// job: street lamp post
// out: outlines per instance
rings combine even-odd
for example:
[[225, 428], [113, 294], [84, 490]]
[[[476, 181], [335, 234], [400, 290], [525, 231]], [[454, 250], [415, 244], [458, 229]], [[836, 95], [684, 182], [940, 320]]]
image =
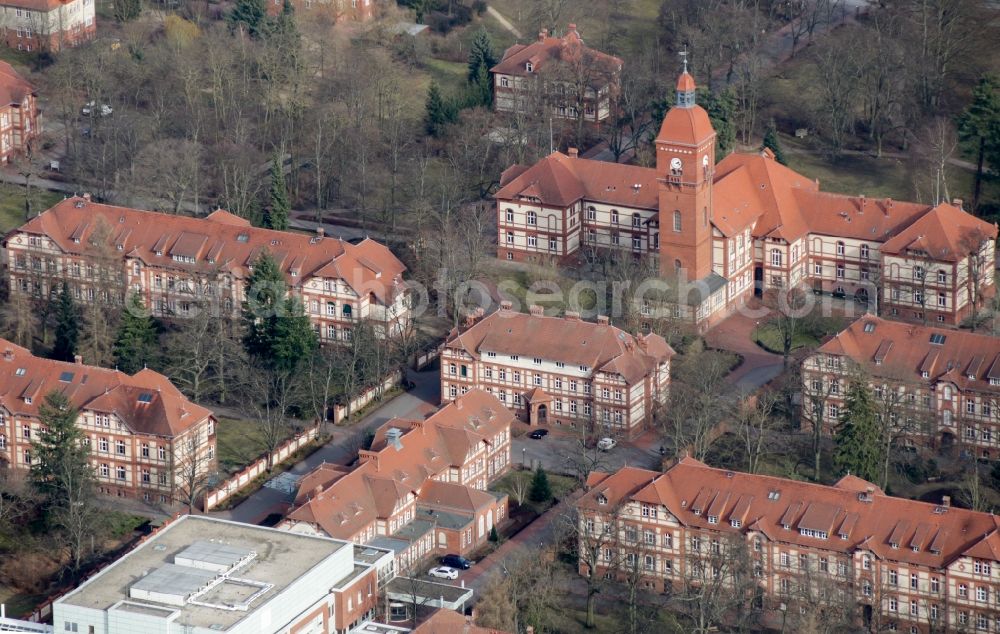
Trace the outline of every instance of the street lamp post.
[[522, 446], [522, 468], [526, 466], [526, 448]]

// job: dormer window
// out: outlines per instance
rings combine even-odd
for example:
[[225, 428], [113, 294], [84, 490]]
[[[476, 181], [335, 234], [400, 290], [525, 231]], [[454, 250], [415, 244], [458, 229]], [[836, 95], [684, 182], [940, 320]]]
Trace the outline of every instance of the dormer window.
[[27, 404], [32, 404], [32, 397], [28, 396], [25, 396], [24, 398], [24, 402]]
[[533, 67], [534, 69], [532, 62], [528, 61], [525, 65], [525, 67], [526, 71], [530, 73], [533, 72]]
[[710, 515], [709, 514], [708, 519], [709, 524], [717, 524], [718, 522], [718, 516]]
[[737, 519], [731, 519], [730, 522], [731, 526], [735, 528], [740, 528], [741, 526], [741, 520]]
[[596, 499], [598, 504], [601, 505], [606, 505], [608, 501], [605, 495], [599, 493]]

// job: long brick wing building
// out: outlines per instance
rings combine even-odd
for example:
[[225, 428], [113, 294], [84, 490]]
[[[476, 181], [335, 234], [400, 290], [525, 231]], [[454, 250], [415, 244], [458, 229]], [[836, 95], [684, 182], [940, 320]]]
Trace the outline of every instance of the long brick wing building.
[[716, 164], [714, 131], [706, 111], [695, 102], [695, 82], [686, 71], [678, 80], [676, 105], [667, 112], [656, 140], [656, 168], [612, 164], [580, 158], [575, 151], [553, 153], [531, 166], [514, 165], [503, 172], [497, 194], [498, 258], [521, 261], [574, 260], [587, 250], [608, 250], [657, 259], [662, 278], [671, 282], [677, 292], [664, 308], [706, 329], [730, 313], [754, 292], [802, 285], [826, 293], [880, 303], [884, 313], [899, 319], [955, 325], [981, 307], [995, 291], [993, 276], [997, 228], [961, 210], [961, 202], [930, 205], [823, 192], [815, 182], [778, 163], [769, 149], [758, 153], [732, 153]]
[[78, 424], [83, 431], [100, 490], [107, 494], [169, 504], [183, 498], [192, 483], [215, 471], [216, 421], [211, 411], [188, 400], [162, 375], [146, 368], [131, 376], [122, 372], [76, 363], [61, 362], [33, 356], [30, 351], [0, 338], [0, 461], [15, 470], [28, 470], [32, 463], [32, 443], [43, 428], [38, 414], [49, 392], [62, 392], [79, 412]]
[[498, 400], [484, 391], [472, 390], [443, 407], [423, 421], [394, 419], [379, 428], [369, 449], [359, 451], [358, 465], [351, 469], [325, 463], [301, 480], [295, 505], [281, 528], [304, 533], [319, 534], [393, 550], [398, 570], [404, 570], [433, 552], [466, 554], [486, 542], [492, 527], [507, 517], [507, 495], [489, 493], [486, 486], [510, 468], [510, 425], [514, 417]]
[[821, 424], [827, 433], [832, 433], [839, 421], [850, 379], [856, 376], [865, 376], [881, 414], [893, 420], [905, 443], [940, 448], [955, 446], [967, 449], [981, 459], [996, 459], [1000, 453], [1000, 338], [965, 331], [900, 323], [865, 314], [802, 361], [803, 419], [807, 425]]
[[[852, 623], [876, 631], [901, 631], [915, 634], [949, 631], [997, 631], [1000, 624], [1000, 522], [991, 514], [951, 507], [948, 499], [937, 505], [891, 497], [867, 481], [849, 475], [829, 486], [712, 468], [686, 457], [665, 473], [626, 467], [613, 474], [593, 473], [588, 480], [588, 491], [578, 500], [580, 550], [585, 552], [601, 539], [596, 566], [600, 573], [622, 579], [638, 571], [646, 587], [654, 591], [703, 592], [707, 584], [718, 584], [720, 592], [746, 591], [748, 611], [755, 605], [764, 626], [776, 627], [809, 611], [819, 612], [835, 604], [850, 614]], [[587, 563], [581, 560], [581, 571], [587, 573]]]
[[486, 390], [531, 425], [561, 425], [580, 426], [614, 436], [633, 437], [645, 429], [658, 409], [666, 404], [669, 390], [670, 363], [675, 351], [657, 334], [633, 336], [611, 325], [607, 317], [598, 317], [596, 323], [584, 321], [574, 312], [561, 317], [546, 317], [539, 307], [531, 307], [529, 314], [513, 311], [509, 303], [502, 303], [501, 308], [463, 331], [451, 333], [441, 352], [441, 390], [443, 402], [449, 402], [475, 388]]
[[123, 301], [126, 295], [138, 294], [155, 315], [185, 317], [198, 310], [214, 309], [225, 315], [236, 315], [245, 297], [245, 285], [257, 260], [265, 253], [275, 258], [292, 294], [301, 299], [306, 313], [322, 341], [347, 340], [359, 319], [371, 320], [382, 333], [397, 333], [408, 327], [410, 315], [409, 299], [402, 277], [405, 267], [386, 246], [368, 238], [356, 245], [326, 236], [255, 228], [244, 219], [219, 209], [205, 218], [192, 218], [95, 203], [83, 198], [68, 198], [6, 235], [7, 260], [11, 291], [45, 298], [65, 282], [80, 301]]

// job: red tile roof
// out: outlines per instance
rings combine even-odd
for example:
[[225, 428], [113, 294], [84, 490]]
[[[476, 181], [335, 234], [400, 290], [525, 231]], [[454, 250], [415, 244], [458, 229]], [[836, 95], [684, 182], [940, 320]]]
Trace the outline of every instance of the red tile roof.
[[26, 96], [36, 92], [34, 86], [26, 80], [7, 62], [0, 61], [0, 103], [7, 105], [18, 106], [22, 105]]
[[[434, 505], [456, 509], [481, 509], [485, 494], [460, 485], [441, 486], [432, 479], [454, 467], [464, 466], [467, 455], [481, 443], [490, 443], [501, 430], [509, 428], [515, 416], [493, 396], [481, 390], [471, 390], [423, 421], [391, 420], [379, 428], [369, 450], [361, 452], [358, 467], [346, 474], [331, 465], [322, 465], [302, 479], [296, 499], [296, 507], [289, 515], [289, 519], [318, 524], [331, 537], [349, 539], [377, 519], [386, 519], [413, 494], [423, 495], [426, 488]], [[393, 428], [401, 433], [398, 446], [389, 435]]]
[[[966, 331], [915, 325], [881, 319], [873, 315], [865, 315], [819, 347], [817, 353], [848, 357], [874, 376], [884, 376], [911, 382], [932, 384], [944, 380], [952, 382], [961, 389], [1000, 393], [1000, 386], [991, 386], [990, 378], [1000, 379], [1000, 338]], [[927, 379], [921, 376], [925, 370], [928, 374]]]
[[[538, 73], [543, 73], [548, 68], [554, 66], [560, 62], [573, 62], [586, 55], [588, 65], [593, 66], [591, 74], [595, 75], [595, 79], [620, 71], [623, 63], [620, 58], [586, 47], [575, 26], [571, 23], [564, 37], [550, 37], [544, 34], [536, 41], [526, 45], [516, 44], [505, 50], [501, 61], [490, 69], [491, 73], [519, 76], [527, 76]], [[532, 65], [532, 71], [526, 70], [529, 61]]]
[[937, 260], [958, 262], [968, 256], [970, 252], [977, 252], [985, 239], [995, 240], [998, 234], [997, 226], [969, 214], [950, 204], [942, 203], [932, 209], [882, 245], [880, 252], [890, 254], [902, 254], [908, 250], [922, 251]]
[[[983, 556], [998, 545], [996, 533], [1000, 520], [993, 515], [888, 496], [869, 482], [861, 492], [856, 478], [828, 486], [768, 476], [754, 475], [712, 468], [691, 458], [685, 458], [663, 474], [627, 467], [597, 482], [578, 502], [581, 508], [597, 511], [606, 510], [625, 500], [662, 505], [685, 526], [727, 533], [741, 533], [750, 529], [759, 531], [774, 541], [845, 553], [866, 549], [883, 559], [939, 568], [962, 555]], [[827, 538], [802, 535], [801, 530], [827, 532]], [[732, 526], [731, 519], [739, 519], [740, 528]], [[608, 502], [600, 504], [597, 496], [604, 496]], [[709, 522], [709, 514], [716, 518], [715, 524]]]
[[452, 348], [464, 350], [478, 359], [484, 351], [533, 357], [620, 374], [630, 383], [635, 383], [662, 362], [670, 359], [675, 353], [662, 337], [652, 334], [635, 337], [612, 325], [587, 322], [575, 317], [552, 317], [522, 313], [501, 309], [485, 317], [462, 333], [453, 333], [446, 345]]
[[[170, 438], [213, 416], [211, 411], [190, 401], [165, 377], [151, 370], [145, 369], [131, 376], [119, 371], [87, 365], [57, 361], [34, 356], [26, 349], [0, 338], [0, 406], [15, 415], [37, 417], [46, 395], [53, 391], [58, 391], [66, 395], [72, 405], [78, 409], [116, 415], [132, 432]], [[25, 403], [25, 397], [29, 397], [32, 403]]]
[[556, 151], [529, 167], [515, 166], [505, 171], [501, 189], [494, 196], [500, 200], [512, 200], [520, 198], [534, 198], [549, 206], [566, 207], [582, 199], [614, 205], [653, 210], [658, 209], [658, 188], [656, 171], [653, 169], [568, 156]]
[[685, 70], [678, 78], [676, 86], [676, 90], [679, 92], [690, 92], [696, 90], [696, 84], [691, 74]]
[[678, 143], [693, 146], [699, 145], [716, 135], [708, 114], [699, 104], [689, 107], [673, 107], [667, 112], [661, 125], [657, 141], [663, 140], [673, 143]]
[[473, 623], [470, 618], [452, 610], [438, 609], [432, 616], [413, 630], [411, 634], [508, 634], [500, 630], [478, 626]]
[[[92, 249], [91, 240], [105, 232], [108, 246], [122, 255], [137, 258], [148, 264], [201, 273], [228, 271], [240, 280], [249, 276], [248, 267], [266, 250], [276, 259], [288, 282], [294, 286], [313, 276], [342, 279], [360, 295], [372, 292], [383, 302], [402, 289], [402, 277], [405, 267], [387, 247], [368, 238], [355, 246], [342, 240], [286, 231], [277, 231], [251, 227], [245, 220], [221, 210], [201, 219], [94, 203], [80, 198], [67, 198], [7, 235], [7, 243], [18, 232], [49, 236], [64, 253], [83, 254]], [[176, 258], [193, 258], [193, 263]]]

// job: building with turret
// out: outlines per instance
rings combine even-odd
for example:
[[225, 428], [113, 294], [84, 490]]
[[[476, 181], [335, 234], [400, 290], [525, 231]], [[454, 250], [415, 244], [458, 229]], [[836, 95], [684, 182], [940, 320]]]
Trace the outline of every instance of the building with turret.
[[753, 153], [732, 153], [716, 163], [716, 134], [706, 111], [696, 101], [696, 83], [686, 69], [677, 80], [675, 105], [667, 113], [655, 141], [657, 166], [650, 168], [581, 159], [575, 149], [553, 153], [531, 166], [514, 165], [503, 172], [497, 194], [498, 258], [516, 261], [576, 261], [591, 252], [612, 251], [655, 259], [668, 292], [661, 294], [656, 304], [667, 316], [689, 320], [704, 329], [728, 315], [756, 292], [802, 286], [821, 292], [877, 304], [882, 315], [901, 320], [956, 325], [975, 311], [995, 292], [993, 276], [997, 227], [964, 211], [960, 200], [932, 205], [823, 192], [816, 182], [779, 163], [768, 149]]

